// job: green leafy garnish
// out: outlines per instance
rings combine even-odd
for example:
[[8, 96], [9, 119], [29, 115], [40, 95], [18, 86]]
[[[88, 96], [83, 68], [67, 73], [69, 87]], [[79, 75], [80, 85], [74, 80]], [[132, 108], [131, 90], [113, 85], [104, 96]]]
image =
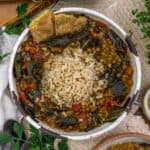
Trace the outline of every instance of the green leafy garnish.
[[22, 128], [21, 124], [17, 123], [15, 123], [13, 127], [13, 130], [19, 138], [21, 138], [23, 134], [23, 126]]
[[6, 132], [0, 132], [0, 143], [3, 144], [9, 143], [12, 139], [12, 136], [10, 135]]
[[22, 25], [26, 27], [26, 26], [30, 24], [30, 19], [27, 17], [25, 16], [21, 18]]
[[21, 33], [21, 29], [20, 28], [13, 25], [6, 25], [4, 30], [2, 31], [7, 33], [10, 34], [20, 34]]
[[65, 139], [61, 140], [58, 144], [59, 150], [68, 150], [69, 149], [68, 146], [67, 141], [68, 140]]
[[[140, 26], [140, 29], [143, 34], [143, 38], [145, 38], [150, 39], [150, 0], [145, 0], [145, 9], [140, 11], [138, 9], [132, 10], [132, 14], [134, 15], [133, 23], [138, 24], [136, 25]], [[148, 62], [150, 65], [150, 56], [149, 54], [150, 52], [148, 52]], [[147, 44], [146, 47], [149, 51], [150, 49], [150, 44]]]
[[2, 62], [4, 58], [8, 56], [10, 53], [5, 53], [7, 54], [0, 54], [0, 62]]
[[[25, 142], [29, 145], [29, 150], [55, 150], [54, 145], [55, 138], [42, 133], [38, 130], [32, 126], [29, 127], [29, 130], [30, 136], [27, 141], [23, 138], [24, 133], [24, 129], [20, 123], [16, 122], [15, 122], [12, 128], [12, 132], [16, 134], [14, 134], [12, 135], [6, 132], [7, 131], [0, 132], [0, 144], [5, 144], [10, 143], [10, 150], [20, 150], [22, 145], [24, 141]], [[65, 138], [58, 143], [58, 146], [59, 150], [68, 150], [67, 140]]]
[[12, 143], [12, 144], [10, 148], [10, 150], [20, 150], [20, 146], [19, 142], [16, 142]]
[[32, 150], [35, 146], [36, 144], [36, 149], [43, 150], [41, 149], [48, 150], [54, 150], [54, 144], [55, 138], [53, 137], [51, 137], [45, 134], [43, 134], [36, 129], [32, 126], [31, 125], [29, 130], [31, 134], [31, 136], [29, 140], [30, 143], [29, 146], [31, 149]]
[[26, 12], [28, 7], [28, 3], [26, 2], [23, 3], [17, 6], [16, 10], [17, 12], [18, 17], [20, 24], [20, 26], [19, 27], [13, 24], [6, 25], [4, 30], [1, 32], [5, 32], [9, 34], [19, 34], [21, 33], [23, 28], [21, 27], [27, 27], [28, 24], [29, 26], [30, 20], [27, 16], [24, 16]]
[[18, 15], [18, 17], [22, 17], [26, 12], [28, 7], [28, 3], [26, 2], [22, 3], [22, 4], [17, 6], [16, 10]]

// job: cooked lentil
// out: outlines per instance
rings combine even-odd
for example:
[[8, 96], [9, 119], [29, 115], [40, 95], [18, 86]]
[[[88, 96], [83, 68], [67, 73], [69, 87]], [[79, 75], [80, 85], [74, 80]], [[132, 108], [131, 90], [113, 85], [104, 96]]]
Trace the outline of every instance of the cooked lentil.
[[146, 144], [132, 142], [128, 142], [128, 143], [119, 144], [113, 145], [106, 149], [109, 150], [149, 150], [150, 149], [150, 145]]
[[[105, 123], [113, 121], [119, 117], [123, 111], [126, 105], [127, 96], [129, 93], [133, 83], [132, 78], [134, 72], [132, 68], [126, 46], [118, 36], [104, 24], [86, 17], [88, 21], [86, 27], [76, 33], [54, 37], [41, 43], [35, 43], [33, 37], [31, 36], [24, 42], [22, 44], [16, 55], [14, 70], [16, 78], [16, 86], [21, 104], [27, 113], [37, 120], [39, 120], [51, 127], [62, 129], [66, 131], [88, 131]], [[117, 40], [111, 35], [117, 36]]]

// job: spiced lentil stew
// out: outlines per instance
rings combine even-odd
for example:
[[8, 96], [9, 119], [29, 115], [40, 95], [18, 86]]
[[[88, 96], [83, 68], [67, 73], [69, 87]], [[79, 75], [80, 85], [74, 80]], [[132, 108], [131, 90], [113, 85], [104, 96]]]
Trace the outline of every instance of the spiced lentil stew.
[[76, 32], [52, 36], [45, 40], [41, 41], [38, 43], [34, 41], [34, 37], [32, 33], [27, 40], [22, 43], [16, 55], [14, 68], [14, 72], [16, 80], [16, 85], [20, 101], [22, 106], [27, 113], [32, 116], [35, 120], [39, 120], [53, 128], [58, 128], [67, 131], [88, 131], [94, 128], [102, 125], [107, 122], [111, 122], [115, 120], [119, 117], [126, 107], [127, 101], [127, 96], [131, 89], [133, 82], [132, 77], [134, 72], [130, 62], [126, 44], [110, 29], [106, 25], [99, 21], [97, 21], [82, 15], [70, 15], [77, 18], [82, 17], [87, 22], [80, 29], [74, 30]]
[[129, 142], [127, 143], [117, 144], [113, 145], [106, 149], [109, 150], [149, 150], [150, 149], [150, 145], [149, 144], [139, 143], [133, 142]]

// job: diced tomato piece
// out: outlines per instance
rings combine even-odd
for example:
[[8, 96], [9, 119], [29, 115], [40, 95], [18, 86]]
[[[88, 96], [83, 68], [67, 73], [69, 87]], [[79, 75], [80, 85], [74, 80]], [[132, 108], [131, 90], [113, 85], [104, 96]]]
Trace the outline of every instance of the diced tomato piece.
[[22, 91], [20, 91], [19, 94], [19, 98], [24, 101], [28, 100], [27, 99], [25, 93]]
[[24, 63], [22, 67], [24, 69], [28, 69], [30, 63], [28, 61], [24, 62]]
[[30, 88], [32, 89], [36, 89], [36, 84], [33, 82], [32, 81], [29, 85]]
[[106, 97], [105, 105], [106, 109], [112, 109], [110, 108], [114, 107], [115, 103], [112, 97], [108, 97], [107, 99]]
[[59, 53], [62, 52], [62, 48], [60, 47], [55, 47], [57, 46], [51, 48], [53, 52]]
[[35, 55], [36, 53], [36, 47], [32, 46], [27, 46], [26, 48], [25, 46], [25, 51], [30, 53], [31, 55]]
[[43, 59], [43, 54], [41, 50], [39, 50], [37, 54], [39, 60]]
[[81, 109], [81, 104], [77, 104], [76, 102], [76, 104], [72, 104], [72, 108], [74, 112], [79, 112]]
[[81, 122], [86, 122], [84, 123], [88, 122], [88, 117], [87, 113], [83, 112], [82, 112], [78, 114], [77, 117], [78, 121]]
[[23, 88], [24, 86], [25, 91], [27, 89], [36, 89], [36, 84], [34, 82], [30, 82], [29, 84], [29, 82], [25, 82]]
[[125, 70], [126, 72], [129, 76], [132, 76], [133, 72], [133, 68], [131, 66], [128, 66], [128, 68], [127, 66]]
[[97, 33], [92, 30], [90, 30], [91, 35], [93, 38], [97, 38]]
[[95, 22], [97, 23], [95, 24], [103, 29], [108, 30], [108, 26], [105, 24], [101, 22]]

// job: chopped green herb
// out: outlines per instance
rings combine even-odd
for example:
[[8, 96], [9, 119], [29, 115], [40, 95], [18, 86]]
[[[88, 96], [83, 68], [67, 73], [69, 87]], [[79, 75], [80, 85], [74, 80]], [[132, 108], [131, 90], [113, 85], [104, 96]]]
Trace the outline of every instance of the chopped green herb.
[[30, 19], [26, 16], [24, 16], [26, 12], [28, 7], [28, 3], [26, 2], [23, 3], [17, 6], [16, 10], [19, 18], [20, 23], [21, 23], [20, 27], [17, 26], [12, 24], [8, 25], [6, 25], [4, 30], [1, 32], [5, 32], [9, 34], [20, 34], [22, 31], [21, 26], [27, 27], [25, 26], [29, 25], [30, 21]]
[[15, 123], [13, 127], [13, 130], [19, 138], [21, 138], [23, 134], [23, 126], [22, 128], [21, 124], [17, 123]]
[[18, 15], [18, 17], [22, 17], [26, 12], [28, 7], [28, 3], [26, 2], [22, 3], [22, 4], [17, 6], [16, 10]]
[[[134, 15], [133, 23], [138, 24], [136, 25], [140, 26], [140, 29], [143, 34], [143, 38], [145, 38], [150, 39], [150, 0], [145, 0], [145, 9], [140, 11], [138, 9], [132, 10], [132, 14]], [[148, 63], [150, 63], [150, 55], [148, 51]], [[150, 44], [146, 45], [146, 47], [149, 51], [150, 49]]]
[[0, 144], [4, 144], [8, 143], [12, 140], [12, 136], [10, 135], [6, 132], [0, 132]]
[[21, 18], [22, 25], [26, 26], [25, 27], [29, 25], [30, 23], [30, 19], [27, 17], [25, 16]]
[[21, 33], [21, 29], [20, 28], [13, 25], [6, 25], [4, 30], [2, 31], [7, 33], [10, 34], [20, 34]]
[[15, 142], [11, 144], [10, 149], [11, 150], [20, 150], [20, 146], [19, 142]]
[[65, 139], [61, 140], [58, 144], [59, 150], [68, 150], [69, 148], [68, 149], [67, 139]]
[[0, 62], [2, 62], [5, 57], [6, 57], [11, 53], [7, 53], [2, 55], [0, 53]]
[[[26, 141], [25, 140], [23, 137], [24, 132], [23, 128], [24, 129], [20, 123], [14, 123], [13, 127], [12, 128], [13, 133], [15, 133], [15, 135], [12, 135], [6, 132], [7, 131], [0, 132], [0, 144], [5, 144], [10, 143], [10, 150], [19, 150], [21, 149], [21, 145], [20, 142], [26, 142], [29, 144], [29, 150], [55, 150], [54, 145], [55, 138], [42, 133], [38, 130], [36, 129], [32, 126], [31, 125], [29, 129], [30, 135], [30, 136], [28, 140]], [[59, 149], [60, 150], [68, 150], [67, 140], [61, 140], [58, 145]]]

